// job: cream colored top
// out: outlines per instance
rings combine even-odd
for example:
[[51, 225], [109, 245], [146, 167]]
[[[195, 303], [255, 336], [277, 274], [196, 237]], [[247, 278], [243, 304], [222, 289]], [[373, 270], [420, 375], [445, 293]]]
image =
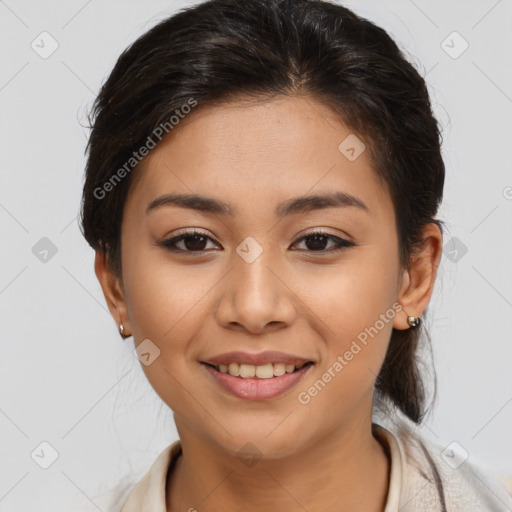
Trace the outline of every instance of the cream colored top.
[[[445, 448], [418, 434], [413, 432], [404, 424], [393, 431], [373, 422], [375, 436], [388, 448], [391, 462], [390, 478], [387, 501], [383, 512], [512, 512], [512, 497], [496, 478], [485, 472], [461, 455], [462, 450], [456, 446]], [[150, 469], [131, 491], [120, 512], [171, 512], [166, 510], [166, 483], [168, 470], [172, 470], [176, 459], [181, 453], [181, 441], [177, 441], [164, 449], [155, 461]], [[442, 495], [437, 491], [436, 480], [441, 480], [443, 488]], [[406, 437], [408, 432], [413, 437]]]

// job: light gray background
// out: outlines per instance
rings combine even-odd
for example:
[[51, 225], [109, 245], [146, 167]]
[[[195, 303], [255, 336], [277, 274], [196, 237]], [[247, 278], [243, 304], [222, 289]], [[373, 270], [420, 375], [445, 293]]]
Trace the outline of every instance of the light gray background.
[[[93, 253], [82, 238], [76, 220], [81, 194], [85, 144], [88, 136], [86, 112], [99, 88], [124, 48], [158, 21], [190, 2], [85, 0], [52, 1], [0, 0], [0, 130], [1, 150], [0, 225], [2, 239], [0, 277], [1, 350], [0, 363], [0, 511], [118, 510], [114, 504], [146, 471], [163, 448], [176, 438], [172, 416], [146, 381], [138, 360], [133, 356], [133, 339], [121, 342], [93, 271]], [[512, 167], [512, 65], [512, 1], [353, 0], [343, 3], [390, 31], [428, 80], [436, 114], [443, 126], [446, 175], [445, 200], [439, 217], [447, 222], [446, 247], [428, 314], [439, 384], [439, 400], [424, 430], [444, 447], [456, 440], [469, 454], [470, 459], [501, 473], [512, 474]], [[44, 30], [50, 33], [60, 46], [45, 60], [30, 45]], [[58, 252], [43, 262], [32, 251], [43, 236], [51, 240]], [[60, 455], [48, 469], [42, 469], [30, 455], [36, 448], [41, 463], [51, 452], [39, 443], [48, 442]], [[457, 31], [470, 46], [456, 59], [444, 50], [457, 53], [464, 43], [451, 32]]]

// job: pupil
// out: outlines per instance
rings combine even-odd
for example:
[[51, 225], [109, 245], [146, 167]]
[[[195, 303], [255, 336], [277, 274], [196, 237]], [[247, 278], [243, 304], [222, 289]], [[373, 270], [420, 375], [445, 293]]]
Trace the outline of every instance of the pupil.
[[[306, 242], [307, 245], [309, 249], [314, 249], [312, 250], [319, 249], [325, 249], [325, 243], [327, 240], [326, 236], [322, 235], [312, 235]], [[320, 246], [317, 245], [315, 248], [315, 243], [319, 244], [318, 243], [320, 239], [324, 243], [320, 242]], [[309, 246], [312, 244], [308, 243], [312, 240], [313, 240], [313, 247]]]
[[[202, 250], [205, 248], [200, 245], [204, 245], [205, 239], [206, 237], [202, 235], [190, 235], [192, 236], [188, 236], [185, 240], [185, 244], [188, 250]], [[190, 242], [192, 239], [192, 243]]]

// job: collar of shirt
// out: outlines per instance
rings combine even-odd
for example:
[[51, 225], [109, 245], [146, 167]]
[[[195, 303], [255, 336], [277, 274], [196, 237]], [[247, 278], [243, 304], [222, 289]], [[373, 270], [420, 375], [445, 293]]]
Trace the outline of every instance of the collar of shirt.
[[[371, 430], [387, 451], [390, 458], [390, 476], [386, 504], [383, 512], [441, 512], [445, 511], [482, 512], [512, 511], [512, 497], [498, 480], [474, 464], [467, 460], [468, 454], [458, 454], [414, 432], [413, 427], [403, 420], [394, 426], [385, 423], [387, 428], [374, 422]], [[172, 469], [182, 450], [179, 439], [165, 448], [156, 459], [150, 469], [131, 491], [119, 512], [166, 512], [166, 486], [168, 471]], [[442, 481], [441, 492], [437, 485]]]
[[[181, 442], [177, 440], [162, 451], [154, 462], [150, 469], [131, 491], [120, 512], [139, 512], [143, 510], [147, 512], [166, 512], [166, 486], [168, 470], [181, 453]], [[374, 433], [378, 436], [380, 441], [386, 443], [391, 460], [390, 479], [387, 501], [384, 512], [395, 512], [399, 511], [400, 493], [402, 486], [402, 463], [399, 446], [391, 432], [381, 426], [373, 423]]]

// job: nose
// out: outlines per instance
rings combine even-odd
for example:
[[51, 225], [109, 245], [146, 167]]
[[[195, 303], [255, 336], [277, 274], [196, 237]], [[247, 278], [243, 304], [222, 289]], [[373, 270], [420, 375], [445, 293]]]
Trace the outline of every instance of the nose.
[[292, 324], [296, 316], [295, 297], [290, 281], [276, 262], [270, 258], [270, 251], [264, 251], [256, 260], [249, 263], [237, 254], [234, 256], [233, 267], [220, 286], [221, 296], [217, 305], [216, 314], [217, 320], [222, 326], [233, 330], [248, 331], [255, 334], [281, 329]]

